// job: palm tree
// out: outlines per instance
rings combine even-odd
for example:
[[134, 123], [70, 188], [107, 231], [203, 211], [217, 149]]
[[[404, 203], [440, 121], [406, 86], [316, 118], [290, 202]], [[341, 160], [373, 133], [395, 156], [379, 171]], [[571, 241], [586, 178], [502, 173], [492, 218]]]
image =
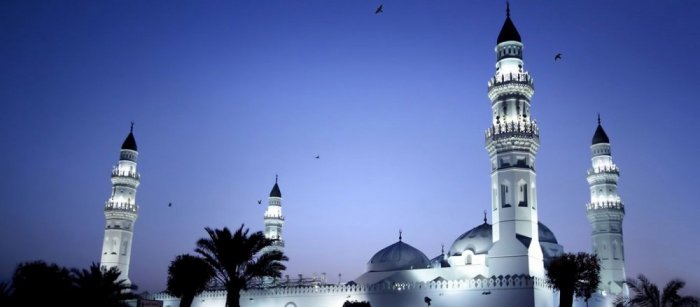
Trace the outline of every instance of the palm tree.
[[195, 296], [205, 290], [206, 286], [214, 276], [214, 272], [209, 264], [201, 258], [187, 254], [183, 254], [176, 257], [171, 263], [168, 269], [167, 291], [177, 297], [181, 298], [180, 303], [180, 307], [190, 307], [193, 301]]
[[13, 292], [13, 302], [20, 306], [68, 306], [73, 305], [73, 290], [71, 280], [70, 271], [55, 264], [48, 264], [43, 261], [33, 261], [19, 264], [14, 272], [12, 280]]
[[12, 291], [11, 287], [8, 283], [4, 282], [0, 282], [0, 306], [10, 306], [10, 300], [12, 295]]
[[637, 279], [628, 279], [626, 283], [630, 289], [634, 292], [634, 296], [627, 300], [618, 300], [618, 304], [625, 306], [637, 306], [660, 307], [695, 307], [699, 306], [699, 299], [694, 296], [682, 296], [677, 292], [685, 286], [685, 282], [679, 279], [674, 279], [668, 282], [661, 293], [656, 285], [650, 282], [644, 275], [640, 274]]
[[272, 245], [274, 240], [266, 238], [260, 230], [249, 235], [249, 230], [242, 225], [233, 235], [228, 228], [216, 229], [205, 228], [209, 237], [198, 240], [196, 250], [212, 268], [215, 274], [215, 280], [227, 290], [226, 307], [239, 307], [240, 291], [248, 288], [252, 281], [268, 277], [277, 278], [281, 277], [281, 271], [287, 268], [281, 262], [289, 259], [280, 251], [275, 250], [262, 252], [264, 248]]
[[553, 259], [549, 264], [547, 268], [547, 282], [555, 289], [560, 291], [560, 306], [572, 306], [574, 296], [582, 298], [588, 303], [588, 300], [596, 290], [599, 284], [600, 265], [597, 256], [581, 252], [576, 254], [568, 253], [563, 254]]
[[76, 299], [79, 306], [128, 306], [124, 301], [135, 297], [131, 291], [136, 288], [134, 285], [128, 285], [124, 279], [119, 279], [121, 274], [118, 268], [114, 267], [107, 269], [96, 263], [92, 263], [88, 269], [79, 270], [77, 269], [72, 270], [73, 283], [76, 293]]

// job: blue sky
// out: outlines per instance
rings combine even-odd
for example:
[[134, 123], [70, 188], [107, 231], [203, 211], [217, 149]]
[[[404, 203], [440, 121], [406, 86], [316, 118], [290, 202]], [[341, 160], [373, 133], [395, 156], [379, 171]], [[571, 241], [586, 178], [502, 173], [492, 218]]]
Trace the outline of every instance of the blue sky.
[[[237, 228], [242, 222], [254, 230], [261, 230], [264, 209], [256, 200], [265, 200], [278, 173], [282, 192], [289, 275], [342, 274], [345, 281], [361, 274], [373, 253], [395, 242], [402, 228], [405, 241], [432, 257], [466, 231], [479, 224], [490, 203], [488, 155], [484, 148], [484, 132], [490, 123], [490, 107], [485, 84], [494, 72], [496, 38], [505, 17], [504, 4], [497, 1], [384, 1], [384, 14], [374, 15], [377, 1], [2, 1], [0, 5], [0, 127], [4, 173], [0, 180], [0, 280], [7, 280], [18, 262], [40, 259], [74, 267], [85, 267], [99, 259], [104, 224], [103, 205], [110, 193], [109, 173], [133, 119], [140, 152], [139, 169], [143, 179], [137, 197], [141, 212], [136, 224], [130, 278], [145, 291], [163, 290], [168, 264], [176, 255], [193, 251], [195, 241], [205, 235], [204, 226]], [[512, 17], [525, 43], [525, 67], [536, 80], [531, 112], [541, 128], [541, 146], [537, 159], [539, 216], [567, 251], [590, 251], [590, 228], [584, 212], [589, 198], [586, 171], [590, 165], [589, 147], [599, 111], [613, 147], [614, 160], [621, 169], [620, 192], [628, 210], [624, 224], [628, 276], [644, 273], [659, 284], [677, 276], [688, 281], [688, 291], [700, 294], [700, 276], [691, 269], [700, 265], [696, 197], [698, 181], [693, 161], [700, 153], [695, 134], [699, 109], [693, 98], [700, 66], [694, 56], [700, 48], [700, 29], [695, 21], [700, 5], [693, 1], [511, 1]], [[557, 52], [563, 53], [563, 61], [552, 61]]]

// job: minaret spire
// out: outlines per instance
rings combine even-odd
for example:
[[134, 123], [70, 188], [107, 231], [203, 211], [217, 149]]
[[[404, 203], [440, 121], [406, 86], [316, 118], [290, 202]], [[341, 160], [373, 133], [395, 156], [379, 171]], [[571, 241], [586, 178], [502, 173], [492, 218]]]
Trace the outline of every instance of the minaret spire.
[[133, 133], [134, 123], [134, 121], [131, 121], [130, 126], [130, 133]]
[[106, 220], [106, 224], [100, 265], [106, 268], [117, 267], [121, 273], [120, 279], [125, 279], [128, 284], [131, 284], [128, 277], [134, 224], [138, 216], [139, 208], [135, 200], [136, 190], [140, 183], [140, 176], [136, 170], [138, 153], [135, 139], [133, 135], [133, 121], [129, 133], [121, 148], [120, 156], [117, 166], [114, 166], [111, 174], [112, 188], [111, 195], [104, 206], [104, 213]]
[[399, 229], [399, 241], [402, 241], [402, 231], [403, 230]]
[[601, 125], [601, 120], [600, 113], [597, 114], [597, 119], [598, 125]]
[[510, 10], [509, 1], [507, 1], [507, 6], [506, 13], [508, 19], [510, 16]]

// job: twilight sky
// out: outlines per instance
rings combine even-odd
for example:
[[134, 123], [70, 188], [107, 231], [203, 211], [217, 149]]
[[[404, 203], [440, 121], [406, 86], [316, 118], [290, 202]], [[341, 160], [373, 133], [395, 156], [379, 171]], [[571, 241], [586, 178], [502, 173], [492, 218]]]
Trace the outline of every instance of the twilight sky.
[[[327, 273], [331, 282], [359, 277], [373, 253], [396, 241], [401, 228], [405, 241], [432, 257], [466, 231], [482, 222], [483, 210], [490, 207], [490, 168], [483, 135], [491, 119], [486, 83], [494, 72], [496, 38], [505, 17], [505, 2], [485, 1], [384, 1], [384, 15], [373, 15], [377, 1], [0, 1], [0, 159], [5, 163], [0, 185], [0, 280], [8, 280], [18, 262], [41, 259], [72, 267], [86, 267], [100, 257], [104, 225], [103, 206], [111, 191], [110, 172], [133, 119], [142, 179], [136, 199], [141, 208], [135, 228], [130, 277], [144, 291], [164, 290], [168, 264], [178, 254], [191, 252], [207, 226], [236, 228], [242, 224], [261, 231], [263, 210], [275, 177], [279, 173], [286, 221], [284, 233], [289, 259], [287, 275]], [[689, 293], [700, 294], [700, 239], [698, 235], [697, 174], [699, 108], [693, 97], [698, 85], [700, 38], [700, 1], [511, 1], [512, 18], [525, 43], [525, 67], [536, 80], [531, 112], [541, 128], [541, 146], [537, 159], [539, 219], [551, 228], [567, 252], [591, 251], [590, 228], [584, 210], [589, 197], [586, 172], [590, 165], [589, 147], [599, 111], [613, 147], [613, 158], [621, 169], [620, 190], [627, 212], [624, 224], [627, 275], [645, 274], [659, 284], [677, 276], [686, 280]], [[554, 63], [553, 55], [561, 51], [564, 60]]]

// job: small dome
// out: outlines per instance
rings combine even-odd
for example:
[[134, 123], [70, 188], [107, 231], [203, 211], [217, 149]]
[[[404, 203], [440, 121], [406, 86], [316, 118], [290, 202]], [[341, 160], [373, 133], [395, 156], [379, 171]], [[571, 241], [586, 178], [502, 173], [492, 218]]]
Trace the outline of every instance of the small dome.
[[406, 243], [399, 241], [377, 252], [370, 260], [367, 265], [367, 272], [376, 272], [402, 270], [417, 269], [421, 269], [429, 267], [430, 263], [429, 259], [422, 252]]
[[492, 245], [492, 225], [485, 222], [484, 223], [466, 232], [457, 238], [450, 249], [450, 255], [461, 255], [463, 251], [469, 249], [475, 254], [483, 254], [488, 252]]
[[137, 147], [135, 139], [133, 133], [133, 131], [132, 130], [124, 141], [122, 145], [121, 149], [126, 150], [130, 150], [137, 151]]
[[601, 143], [609, 143], [609, 139], [607, 135], [602, 127], [603, 126], [599, 123], [592, 139], [592, 145], [598, 144]]

